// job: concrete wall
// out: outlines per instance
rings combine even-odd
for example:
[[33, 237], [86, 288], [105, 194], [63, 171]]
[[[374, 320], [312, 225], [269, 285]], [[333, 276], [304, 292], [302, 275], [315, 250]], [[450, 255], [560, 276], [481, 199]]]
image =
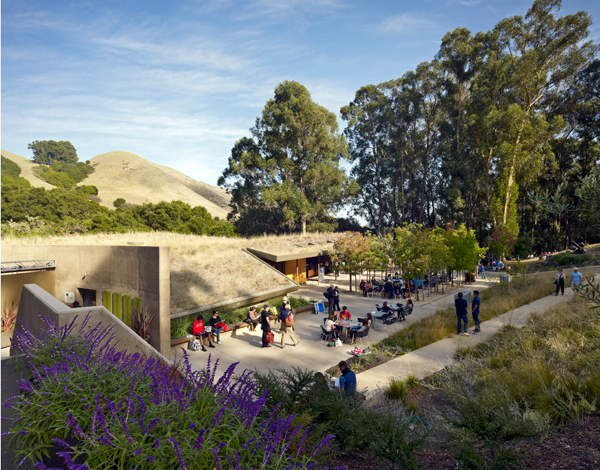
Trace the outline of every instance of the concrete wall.
[[170, 351], [170, 247], [134, 246], [70, 245], [3, 245], [2, 250], [2, 261], [11, 261], [41, 259], [56, 259], [54, 295], [58, 299], [63, 301], [65, 292], [74, 292], [76, 300], [83, 304], [78, 288], [96, 290], [97, 306], [102, 303], [102, 289], [142, 298], [144, 304], [150, 305], [156, 312], [150, 333], [150, 344], [168, 358]]
[[[92, 316], [84, 331], [88, 331], [101, 322], [103, 327], [113, 326], [114, 340], [118, 342], [117, 350], [126, 350], [130, 353], [138, 352], [149, 357], [160, 357], [165, 360], [163, 355], [136, 334], [126, 325], [103, 307], [70, 308], [40, 287], [34, 284], [23, 285], [17, 320], [16, 332], [24, 332], [22, 324], [35, 335], [40, 333], [44, 324], [40, 313], [60, 327], [70, 324], [77, 316], [76, 325], [80, 325], [89, 312]], [[14, 348], [11, 346], [11, 355], [15, 353]]]
[[26, 284], [37, 284], [51, 294], [55, 295], [55, 274], [54, 270], [47, 270], [49, 271], [28, 272], [5, 274], [1, 275], [1, 290], [2, 308], [5, 304], [10, 307], [13, 301], [16, 306], [21, 296], [22, 287]]

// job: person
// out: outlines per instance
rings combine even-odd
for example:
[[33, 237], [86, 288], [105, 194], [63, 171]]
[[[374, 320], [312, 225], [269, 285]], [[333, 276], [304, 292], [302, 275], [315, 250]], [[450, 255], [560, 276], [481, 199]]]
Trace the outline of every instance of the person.
[[293, 316], [289, 302], [284, 307], [279, 315], [279, 319], [281, 320], [281, 331], [282, 335], [281, 340], [281, 349], [285, 348], [285, 340], [286, 334], [289, 334], [290, 338], [296, 347], [300, 342], [296, 340], [293, 328], [293, 326], [287, 326], [286, 321], [288, 318], [293, 320]]
[[249, 326], [251, 331], [255, 331], [257, 326], [259, 322], [256, 316], [256, 308], [255, 306], [251, 306], [247, 314], [247, 317], [245, 321]]
[[210, 333], [206, 331], [204, 326], [203, 315], [199, 314], [193, 324], [192, 332], [200, 342], [202, 347], [202, 351], [206, 352], [207, 350], [204, 345], [204, 338], [208, 338], [209, 347], [212, 348], [216, 347], [212, 343], [210, 337]]
[[577, 267], [575, 267], [573, 272], [571, 275], [571, 282], [570, 287], [573, 289], [574, 286], [578, 286], [582, 283], [581, 282], [583, 275], [579, 272]]
[[[468, 304], [467, 300], [463, 298], [463, 293], [459, 291], [458, 297], [455, 301], [458, 328], [457, 326], [457, 334], [462, 334], [468, 337], [468, 333], [467, 331], [468, 327], [468, 323], [467, 310]], [[464, 324], [464, 333], [461, 333], [461, 320]]]
[[559, 268], [557, 273], [556, 275], [556, 279], [554, 283], [556, 284], [556, 291], [555, 296], [558, 296], [559, 290], [559, 288], [562, 292], [562, 295], [564, 295], [565, 280], [565, 276], [563, 272], [562, 268]]
[[261, 313], [261, 317], [260, 322], [261, 320], [262, 338], [262, 347], [264, 348], [272, 346], [266, 341], [266, 336], [269, 331], [271, 331], [270, 314], [270, 308], [268, 304], [265, 304], [263, 309]]
[[362, 279], [359, 287], [365, 297], [367, 296], [367, 293], [366, 282], [363, 280]]
[[217, 327], [216, 325], [221, 324], [222, 322], [218, 314], [218, 310], [214, 310], [212, 316], [211, 320], [210, 318], [211, 334], [212, 334], [216, 336], [217, 344], [221, 344], [220, 339], [220, 333], [223, 331], [224, 327], [222, 326]]
[[349, 368], [346, 361], [341, 361], [338, 365], [341, 372], [341, 376], [339, 380], [339, 386], [334, 386], [332, 387], [341, 392], [345, 392], [346, 396], [349, 397], [355, 393], [357, 385], [357, 381], [355, 373], [351, 370]]
[[343, 308], [341, 312], [340, 313], [340, 319], [349, 321], [351, 319], [351, 315], [348, 311], [346, 306], [343, 306]]
[[392, 311], [391, 307], [388, 306], [388, 302], [386, 301], [384, 301], [381, 310], [385, 313], [383, 316], [384, 319], [387, 319], [391, 317], [392, 315]]
[[481, 278], [483, 279], [487, 279], [486, 277], [485, 268], [485, 267], [482, 263], [480, 266]]
[[328, 298], [328, 314], [331, 315], [334, 309], [334, 296], [335, 298], [334, 290], [334, 286], [332, 283], [326, 292], [327, 292]]
[[339, 311], [340, 309], [340, 303], [339, 290], [337, 285], [334, 289], [333, 294], [334, 292], [334, 304], [333, 308], [334, 310]]
[[334, 332], [334, 336], [337, 338], [338, 334], [337, 333], [337, 329], [335, 323], [335, 318], [333, 314], [330, 314], [328, 318], [326, 319], [324, 324], [324, 328], [326, 332]]
[[388, 278], [385, 282], [383, 290], [388, 298], [392, 298], [394, 294], [394, 290], [393, 285], [390, 279]]
[[78, 301], [74, 301], [72, 305], [72, 308], [79, 308], [80, 306], [79, 302]]
[[479, 320], [480, 308], [480, 299], [478, 290], [473, 290], [472, 311], [472, 315], [475, 326], [475, 329], [473, 330], [473, 334], [480, 334], [480, 324]]

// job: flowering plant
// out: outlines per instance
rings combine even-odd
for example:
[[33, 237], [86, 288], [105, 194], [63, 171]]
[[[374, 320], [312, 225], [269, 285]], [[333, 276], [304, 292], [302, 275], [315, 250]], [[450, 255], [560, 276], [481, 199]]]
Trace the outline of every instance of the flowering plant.
[[[55, 339], [55, 348], [46, 363], [28, 363], [34, 379], [18, 381], [24, 394], [9, 399], [3, 406], [13, 409], [16, 415], [10, 426], [10, 445], [14, 445], [21, 462], [30, 457], [41, 470], [48, 469], [49, 457], [58, 455], [69, 470], [110, 468], [163, 469], [208, 468], [263, 469], [312, 468], [314, 455], [333, 437], [328, 435], [312, 455], [304, 455], [303, 448], [308, 429], [292, 425], [293, 415], [280, 417], [277, 406], [265, 419], [260, 416], [267, 396], [255, 396], [251, 372], [246, 371], [234, 379], [235, 363], [219, 377], [217, 373], [218, 360], [212, 365], [210, 356], [205, 371], [193, 371], [185, 349], [181, 364], [173, 366], [158, 359], [120, 351], [112, 340], [111, 329], [98, 325], [86, 332], [89, 314], [78, 331], [74, 331], [74, 323], [59, 330], [46, 319], [47, 331], [40, 336]], [[36, 358], [36, 346], [48, 343], [26, 331], [17, 337], [18, 347], [27, 358]], [[79, 335], [84, 346], [75, 348], [65, 341], [68, 333]]]

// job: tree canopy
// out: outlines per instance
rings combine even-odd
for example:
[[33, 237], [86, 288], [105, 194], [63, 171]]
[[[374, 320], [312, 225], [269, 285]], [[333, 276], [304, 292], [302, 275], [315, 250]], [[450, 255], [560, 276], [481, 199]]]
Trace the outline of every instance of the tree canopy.
[[253, 137], [240, 139], [233, 148], [229, 163], [218, 183], [232, 192], [232, 211], [229, 217], [242, 233], [273, 232], [277, 233], [298, 231], [336, 229], [333, 212], [351, 196], [358, 192], [358, 187], [354, 181], [348, 179], [340, 165], [340, 160], [348, 158], [346, 140], [339, 134], [336, 115], [314, 102], [306, 88], [298, 82], [286, 81], [276, 86], [274, 98], [268, 101], [251, 131]]
[[52, 140], [45, 140], [43, 141], [34, 141], [28, 145], [28, 149], [31, 149], [33, 153], [33, 161], [38, 164], [46, 165], [50, 165], [55, 162], [62, 162], [70, 164], [74, 164], [78, 162], [77, 151], [69, 141], [61, 141], [57, 142]]

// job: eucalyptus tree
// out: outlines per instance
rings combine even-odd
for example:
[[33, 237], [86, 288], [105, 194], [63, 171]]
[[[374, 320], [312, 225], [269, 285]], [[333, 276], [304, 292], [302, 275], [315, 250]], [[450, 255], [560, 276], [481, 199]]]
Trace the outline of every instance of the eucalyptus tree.
[[[237, 225], [241, 233], [249, 233], [256, 226], [267, 231], [295, 231], [299, 229], [306, 235], [307, 228], [323, 228], [331, 220], [333, 211], [358, 192], [357, 183], [348, 179], [340, 164], [340, 160], [349, 158], [346, 140], [339, 134], [336, 116], [325, 108], [312, 101], [310, 94], [304, 86], [295, 81], [284, 81], [276, 87], [274, 97], [268, 101], [251, 131], [252, 137], [242, 139], [235, 144], [227, 167], [217, 183], [232, 192], [232, 210], [228, 218], [238, 221]], [[264, 219], [277, 223], [269, 227], [264, 226]]]

